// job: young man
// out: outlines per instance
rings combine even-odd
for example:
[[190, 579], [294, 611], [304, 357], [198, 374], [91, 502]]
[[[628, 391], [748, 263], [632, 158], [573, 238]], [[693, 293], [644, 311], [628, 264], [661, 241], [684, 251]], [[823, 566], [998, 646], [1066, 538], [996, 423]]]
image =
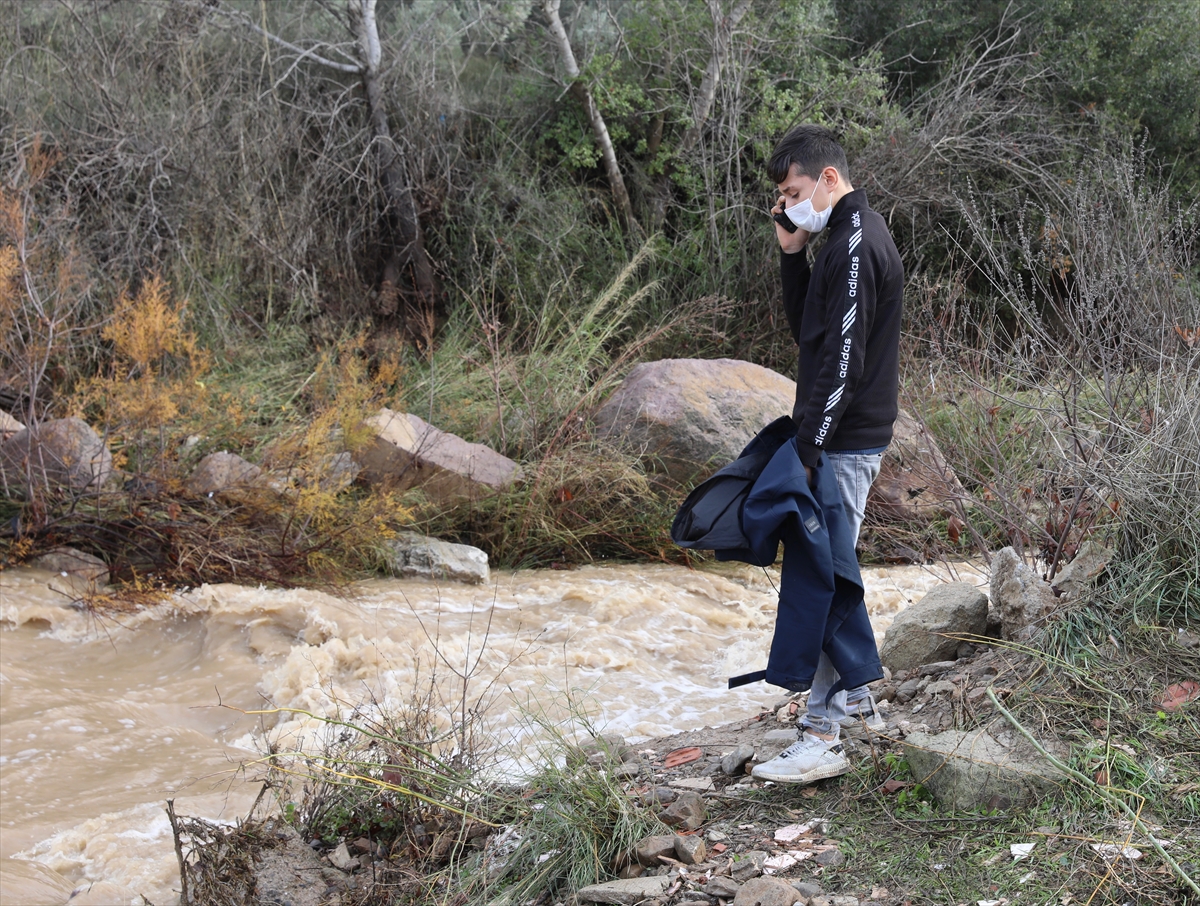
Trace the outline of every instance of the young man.
[[[779, 143], [766, 167], [780, 194], [771, 214], [783, 214], [797, 228], [792, 232], [776, 221], [775, 234], [781, 248], [781, 271], [784, 308], [792, 334], [800, 349], [793, 419], [798, 427], [797, 445], [811, 483], [821, 451], [825, 451], [835, 471], [853, 538], [857, 539], [870, 486], [878, 474], [883, 451], [889, 443], [898, 409], [898, 355], [904, 279], [902, 262], [883, 218], [869, 207], [865, 193], [851, 185], [844, 151], [830, 130], [809, 124], [793, 128]], [[753, 777], [783, 782], [807, 783], [847, 772], [851, 768], [840, 743], [840, 731], [879, 729], [884, 725], [865, 686], [839, 692], [826, 701], [839, 676], [823, 653], [812, 684], [799, 739], [779, 756], [753, 768]], [[829, 235], [810, 269], [806, 247], [812, 235], [825, 229]]]

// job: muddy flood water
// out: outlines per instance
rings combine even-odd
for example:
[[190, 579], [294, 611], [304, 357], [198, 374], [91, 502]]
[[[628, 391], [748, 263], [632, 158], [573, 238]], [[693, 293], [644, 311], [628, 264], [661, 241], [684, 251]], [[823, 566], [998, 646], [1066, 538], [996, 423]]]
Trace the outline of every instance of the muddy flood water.
[[[226, 585], [200, 587], [140, 613], [100, 618], [76, 609], [60, 576], [21, 568], [0, 573], [0, 904], [64, 903], [78, 885], [94, 885], [71, 903], [178, 903], [177, 869], [164, 804], [170, 797], [179, 813], [231, 822], [244, 815], [260, 786], [253, 763], [271, 743], [288, 750], [320, 743], [321, 724], [294, 714], [248, 716], [240, 712], [273, 707], [345, 715], [364, 702], [395, 707], [432, 688], [442, 720], [466, 702], [483, 710], [490, 740], [511, 766], [535, 757], [528, 712], [561, 713], [570, 690], [603, 728], [636, 739], [750, 717], [780, 692], [761, 683], [729, 691], [725, 678], [764, 665], [775, 615], [777, 572], [729, 565], [696, 569], [661, 564], [494, 573], [490, 585], [474, 587], [409, 580], [382, 580], [360, 584], [348, 598], [310, 590], [284, 591]], [[970, 567], [906, 567], [864, 569], [869, 611], [879, 638], [898, 611], [942, 581], [985, 581]]]

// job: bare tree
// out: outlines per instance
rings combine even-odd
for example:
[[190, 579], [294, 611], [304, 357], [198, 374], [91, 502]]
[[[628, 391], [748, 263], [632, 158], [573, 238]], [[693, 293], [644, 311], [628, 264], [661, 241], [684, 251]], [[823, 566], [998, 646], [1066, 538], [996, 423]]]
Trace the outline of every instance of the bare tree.
[[[712, 47], [708, 63], [697, 94], [693, 100], [691, 122], [679, 145], [678, 155], [682, 157], [691, 152], [697, 145], [712, 108], [723, 69], [727, 59], [730, 40], [733, 32], [750, 9], [750, 0], [738, 0], [728, 15], [723, 12], [719, 0], [708, 0], [708, 7], [713, 23]], [[665, 218], [670, 182], [670, 171], [667, 167], [659, 178], [650, 214], [650, 229], [654, 231], [660, 228]], [[656, 125], [661, 130], [661, 119]]]
[[634, 214], [628, 192], [618, 164], [614, 147], [606, 124], [588, 84], [581, 75], [570, 40], [559, 14], [561, 0], [544, 0], [543, 7], [561, 60], [569, 80], [569, 90], [580, 103], [600, 150], [604, 168], [616, 208], [625, 228], [639, 238], [642, 234], [642, 230]]
[[[413, 190], [413, 182], [401, 145], [393, 139], [381, 79], [382, 46], [376, 17], [377, 0], [345, 0], [343, 11], [324, 4], [353, 36], [354, 58], [337, 45], [318, 43], [302, 47], [268, 31], [240, 12], [219, 5], [214, 7], [217, 13], [244, 26], [247, 30], [296, 54], [295, 63], [309, 62], [338, 72], [356, 75], [361, 80], [381, 189], [386, 202], [384, 235], [391, 238], [385, 253], [377, 314], [386, 316], [396, 314], [401, 277], [407, 271], [412, 282], [416, 314], [421, 321], [429, 319], [437, 292], [436, 280], [426, 248]], [[419, 328], [427, 330], [428, 324], [419, 324]]]

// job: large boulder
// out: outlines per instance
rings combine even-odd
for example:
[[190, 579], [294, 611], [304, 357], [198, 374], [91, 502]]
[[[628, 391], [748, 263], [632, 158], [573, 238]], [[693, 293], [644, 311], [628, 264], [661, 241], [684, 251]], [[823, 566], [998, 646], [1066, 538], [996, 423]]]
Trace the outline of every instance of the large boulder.
[[363, 467], [359, 477], [370, 485], [391, 487], [400, 490], [419, 486], [431, 499], [441, 503], [451, 504], [479, 497], [503, 488], [520, 479], [522, 473], [516, 462], [484, 445], [468, 442], [457, 436], [437, 429], [414, 415], [384, 408], [365, 422], [376, 435], [354, 458]]
[[893, 438], [883, 457], [879, 475], [869, 491], [867, 510], [887, 522], [926, 522], [952, 512], [954, 501], [965, 501], [969, 498], [957, 477], [946, 461], [936, 442], [923, 425], [904, 410], [900, 410], [893, 428]]
[[988, 600], [986, 595], [970, 584], [959, 582], [936, 587], [916, 603], [900, 611], [887, 631], [880, 652], [881, 661], [894, 672], [911, 669], [922, 664], [954, 659], [959, 641], [946, 635], [985, 635], [987, 627]]
[[226, 451], [222, 451], [203, 457], [185, 483], [187, 487], [194, 495], [205, 497], [226, 496], [236, 498], [241, 495], [258, 492], [265, 486], [264, 473], [262, 469], [237, 455]]
[[733, 460], [761, 428], [781, 416], [791, 414], [795, 399], [795, 383], [791, 379], [753, 363], [728, 359], [670, 359], [636, 365], [593, 418], [600, 433], [644, 454], [652, 465], [680, 484], [689, 483], [699, 475]]
[[919, 732], [910, 733], [904, 740], [905, 755], [914, 779], [928, 789], [942, 807], [958, 810], [1006, 807], [1036, 800], [1055, 791], [1064, 779], [1059, 771], [1043, 756], [1022, 740], [994, 738], [981, 728], [970, 731], [948, 730], [936, 735]]
[[473, 584], [487, 583], [489, 576], [488, 556], [485, 552], [472, 546], [452, 543], [413, 533], [403, 533], [388, 543], [388, 565], [395, 574], [404, 577], [418, 577], [439, 580], [450, 580]]
[[1056, 597], [1053, 590], [1034, 569], [1025, 563], [1010, 546], [996, 553], [991, 565], [990, 588], [993, 605], [999, 613], [1003, 639], [1025, 639], [1032, 633], [1036, 632], [1047, 615], [1056, 607]]
[[31, 487], [63, 487], [75, 490], [96, 490], [114, 473], [112, 456], [103, 439], [82, 419], [71, 417], [47, 421], [30, 428], [25, 428], [7, 436], [0, 445], [0, 489], [8, 493], [28, 493]]

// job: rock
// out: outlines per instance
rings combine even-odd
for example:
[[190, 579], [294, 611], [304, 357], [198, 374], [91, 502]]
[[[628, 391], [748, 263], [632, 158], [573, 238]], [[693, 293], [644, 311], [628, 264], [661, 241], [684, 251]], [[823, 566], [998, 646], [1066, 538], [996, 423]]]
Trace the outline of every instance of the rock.
[[698, 778], [682, 778], [669, 781], [669, 786], [676, 789], [691, 790], [697, 792], [709, 792], [715, 790], [715, 785], [710, 777], [700, 777]]
[[696, 830], [704, 823], [706, 808], [703, 798], [699, 794], [692, 792], [684, 792], [659, 815], [661, 821], [671, 827], [682, 827], [687, 830]]
[[920, 686], [920, 679], [914, 678], [902, 683], [896, 690], [896, 700], [903, 704], [907, 703], [918, 694]]
[[90, 554], [68, 547], [62, 547], [47, 552], [31, 560], [29, 566], [61, 574], [65, 573], [68, 577], [99, 586], [106, 585], [109, 581], [109, 568], [103, 560]]
[[1113, 557], [1113, 551], [1094, 541], [1088, 540], [1080, 546], [1074, 558], [1055, 575], [1052, 582], [1052, 587], [1060, 592], [1064, 602], [1078, 600], [1092, 585], [1092, 579], [1104, 570]]
[[758, 877], [746, 881], [738, 891], [733, 901], [733, 906], [793, 906], [800, 898], [800, 894], [788, 883], [781, 879], [770, 877]]
[[247, 493], [261, 492], [265, 487], [265, 477], [262, 469], [237, 455], [226, 451], [222, 451], [203, 457], [186, 481], [187, 490], [199, 497], [229, 496], [235, 499]]
[[732, 461], [760, 429], [781, 416], [790, 414], [795, 402], [795, 381], [758, 365], [738, 360], [668, 359], [636, 365], [594, 417], [599, 434], [643, 453], [649, 466], [664, 471], [675, 483], [688, 484], [701, 474]]
[[945, 660], [922, 664], [917, 669], [917, 676], [921, 677], [939, 675], [947, 672], [957, 666], [957, 660]]
[[346, 843], [342, 842], [333, 850], [328, 855], [330, 863], [340, 870], [345, 871], [350, 871], [358, 867], [358, 860], [350, 855]]
[[704, 893], [723, 899], [729, 899], [735, 896], [742, 885], [731, 878], [720, 876], [716, 876], [711, 878], [707, 884], [702, 888]]
[[675, 835], [674, 840], [674, 853], [677, 860], [687, 865], [694, 865], [704, 861], [706, 856], [706, 848], [703, 838], [695, 835]]
[[982, 728], [970, 731], [948, 730], [936, 735], [920, 732], [911, 732], [902, 744], [914, 779], [925, 786], [943, 807], [958, 810], [989, 807], [989, 803], [1003, 799], [1013, 804], [1034, 800], [1057, 789], [1062, 775], [1043, 757], [1029, 746], [1019, 746], [1012, 740], [1008, 745], [994, 738]]
[[954, 472], [949, 466], [935, 441], [922, 424], [901, 409], [893, 428], [893, 438], [882, 459], [880, 472], [868, 495], [867, 511], [883, 521], [913, 523], [927, 522], [952, 512], [953, 501], [965, 501], [969, 498]]
[[[291, 827], [272, 821], [263, 826], [264, 833], [271, 833], [275, 839], [274, 845], [261, 847], [255, 854], [252, 871], [254, 901], [263, 904], [290, 904], [294, 906], [320, 906], [331, 901], [329, 888], [345, 887], [348, 882], [345, 876], [326, 865], [319, 855], [310, 848]], [[351, 869], [356, 869], [360, 864], [347, 853]]]
[[731, 874], [735, 881], [744, 882], [761, 875], [766, 861], [769, 857], [768, 853], [758, 850], [751, 850], [737, 857], [731, 868]]
[[624, 879], [588, 886], [579, 890], [576, 895], [579, 901], [610, 904], [619, 904], [619, 906], [634, 906], [650, 898], [663, 895], [668, 885], [669, 879], [665, 876], [646, 876], [630, 879]]
[[636, 752], [629, 746], [622, 735], [615, 733], [602, 733], [597, 736], [590, 737], [578, 747], [579, 754], [586, 758], [599, 754], [612, 761], [625, 762], [636, 759]]
[[928, 695], [953, 694], [957, 692], [958, 688], [953, 682], [943, 680], [931, 683], [926, 687], [925, 691]]
[[646, 867], [636, 862], [634, 862], [624, 866], [618, 873], [618, 878], [623, 879], [629, 879], [641, 877], [646, 873]]
[[815, 897], [821, 896], [823, 892], [820, 886], [811, 882], [797, 881], [791, 881], [792, 885], [800, 894], [803, 899], [810, 900]]
[[746, 744], [740, 744], [732, 751], [722, 756], [721, 761], [721, 769], [725, 774], [733, 776], [743, 773], [745, 765], [754, 755], [754, 747]]
[[613, 769], [613, 776], [618, 779], [633, 779], [639, 776], [641, 772], [641, 765], [637, 762], [624, 762]]
[[855, 897], [847, 895], [836, 895], [829, 898], [830, 906], [859, 906], [859, 900]]
[[938, 634], [982, 634], [986, 628], [988, 603], [986, 595], [968, 583], [952, 583], [936, 587], [918, 602], [899, 612], [886, 632], [880, 651], [881, 660], [894, 671], [911, 669], [921, 664], [953, 657], [959, 641]]
[[845, 862], [845, 855], [836, 849], [822, 851], [814, 857], [814, 861], [819, 865], [831, 867], [835, 867]]
[[25, 429], [25, 425], [4, 411], [0, 410], [0, 441], [4, 440], [10, 435], [17, 433]]
[[32, 428], [25, 428], [5, 436], [0, 445], [0, 490], [7, 496], [29, 493], [31, 486], [38, 489], [63, 487], [73, 490], [96, 490], [114, 473], [112, 456], [102, 438], [83, 420], [72, 417], [47, 421]]
[[676, 835], [670, 835], [656, 835], [645, 837], [635, 845], [633, 854], [636, 861], [645, 866], [652, 867], [660, 865], [659, 856], [674, 854]]
[[1011, 547], [1007, 547], [996, 553], [991, 565], [990, 589], [992, 602], [1000, 615], [1002, 634], [1005, 639], [1013, 639], [1024, 636], [1030, 627], [1037, 626], [1055, 607], [1056, 601], [1053, 591], [1032, 568], [1025, 564]]
[[365, 424], [375, 432], [375, 437], [354, 456], [363, 468], [359, 476], [372, 486], [384, 486], [399, 490], [420, 487], [432, 501], [443, 504], [454, 504], [478, 498], [504, 488], [521, 478], [522, 473], [516, 462], [484, 445], [469, 442], [429, 425], [417, 416], [382, 408], [379, 413], [367, 419]]
[[480, 549], [467, 545], [453, 543], [413, 533], [402, 533], [386, 543], [388, 567], [394, 574], [404, 577], [418, 577], [439, 580], [459, 581], [469, 584], [486, 584], [489, 579], [488, 555]]

